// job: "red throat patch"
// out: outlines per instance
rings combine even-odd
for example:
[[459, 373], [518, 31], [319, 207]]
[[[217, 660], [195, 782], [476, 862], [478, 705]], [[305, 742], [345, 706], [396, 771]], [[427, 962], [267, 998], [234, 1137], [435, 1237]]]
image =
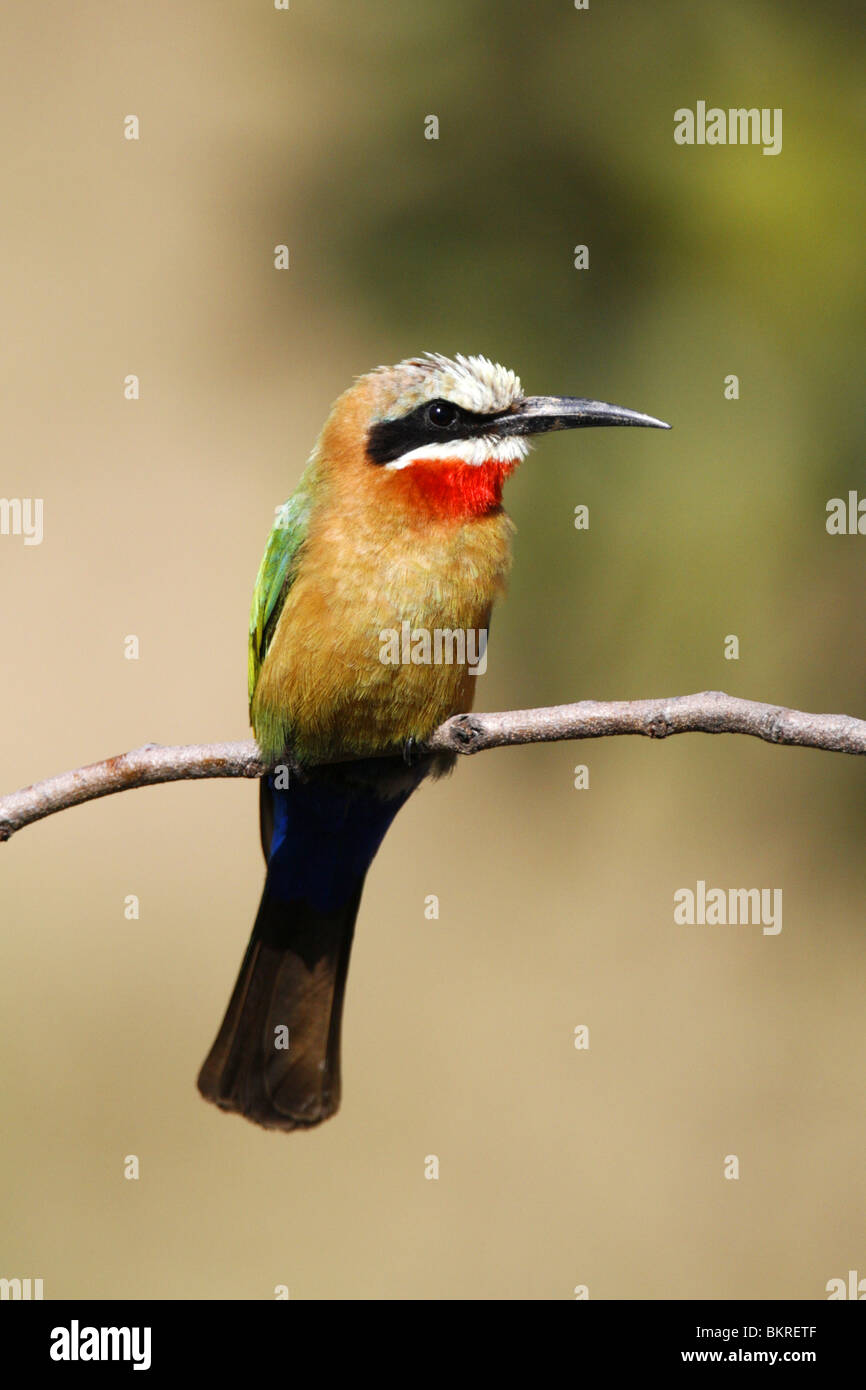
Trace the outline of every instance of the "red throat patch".
[[492, 460], [474, 466], [457, 459], [419, 459], [392, 475], [393, 485], [401, 489], [404, 500], [418, 510], [423, 509], [437, 518], [462, 520], [483, 514], [501, 506], [503, 483], [516, 466], [515, 462]]

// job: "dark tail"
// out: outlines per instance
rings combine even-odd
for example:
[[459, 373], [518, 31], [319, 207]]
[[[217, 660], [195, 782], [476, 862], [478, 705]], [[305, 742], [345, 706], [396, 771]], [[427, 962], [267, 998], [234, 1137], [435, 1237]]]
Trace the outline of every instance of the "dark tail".
[[224, 1109], [235, 1111], [264, 1126], [287, 1130], [315, 1125], [336, 1112], [340, 1098], [340, 1023], [350, 953], [362, 884], [343, 907], [329, 913], [318, 912], [306, 902], [275, 903], [266, 886], [253, 932], [222, 1026], [197, 1080], [201, 1094]]
[[294, 782], [289, 790], [275, 789], [271, 777], [262, 784], [263, 841], [270, 844], [267, 879], [249, 945], [223, 1023], [197, 1080], [203, 1097], [268, 1128], [290, 1130], [314, 1126], [335, 1113], [340, 1101], [340, 1025], [351, 946], [366, 870], [390, 822], [409, 793], [386, 800], [368, 791], [361, 794], [328, 784]]

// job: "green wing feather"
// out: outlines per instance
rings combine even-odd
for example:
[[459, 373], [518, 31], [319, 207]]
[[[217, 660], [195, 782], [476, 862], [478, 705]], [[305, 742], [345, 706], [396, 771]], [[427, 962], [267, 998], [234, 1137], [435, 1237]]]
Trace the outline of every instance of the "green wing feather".
[[262, 664], [282, 609], [286, 595], [296, 575], [312, 509], [312, 496], [305, 476], [296, 491], [278, 511], [275, 525], [269, 537], [256, 580], [251, 609], [248, 665], [249, 697], [252, 701]]

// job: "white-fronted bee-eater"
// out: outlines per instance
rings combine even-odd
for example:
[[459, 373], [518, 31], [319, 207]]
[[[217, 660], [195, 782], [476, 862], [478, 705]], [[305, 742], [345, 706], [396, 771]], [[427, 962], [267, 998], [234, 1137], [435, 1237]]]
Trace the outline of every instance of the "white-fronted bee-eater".
[[[259, 912], [228, 1010], [197, 1082], [204, 1097], [263, 1126], [287, 1131], [316, 1125], [336, 1112], [340, 1097], [340, 1028], [348, 961], [365, 875], [394, 816], [423, 778], [449, 769], [454, 755], [425, 753], [425, 742], [441, 722], [472, 707], [478, 663], [495, 599], [502, 593], [510, 562], [512, 525], [502, 506], [503, 484], [527, 453], [535, 436], [549, 431], [601, 426], [669, 427], [650, 416], [591, 399], [525, 395], [516, 374], [484, 358], [428, 354], [365, 374], [335, 402], [296, 490], [282, 508], [268, 542], [254, 591], [249, 642], [250, 719], [264, 758], [274, 769], [261, 783], [260, 821], [267, 871]], [[436, 660], [438, 633], [451, 644]]]

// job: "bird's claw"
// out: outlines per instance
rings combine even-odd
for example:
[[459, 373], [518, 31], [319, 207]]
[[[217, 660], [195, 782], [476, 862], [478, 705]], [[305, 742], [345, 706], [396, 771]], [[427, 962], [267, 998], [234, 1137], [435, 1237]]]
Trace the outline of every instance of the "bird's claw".
[[411, 736], [404, 741], [402, 748], [402, 754], [404, 763], [409, 767], [417, 765], [423, 755], [423, 751], [421, 746], [414, 736]]

